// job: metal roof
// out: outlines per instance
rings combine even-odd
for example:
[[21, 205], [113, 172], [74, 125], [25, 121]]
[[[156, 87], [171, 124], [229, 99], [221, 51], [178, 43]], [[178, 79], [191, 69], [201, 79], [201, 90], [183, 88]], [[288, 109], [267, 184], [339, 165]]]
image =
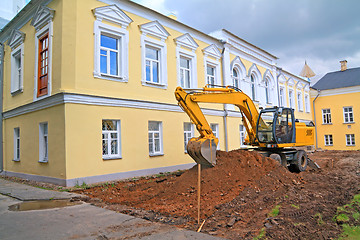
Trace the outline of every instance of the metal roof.
[[328, 73], [317, 82], [313, 87], [314, 88], [318, 90], [322, 90], [333, 89], [348, 87], [356, 86], [360, 86], [360, 67], [356, 68], [354, 68], [348, 69], [344, 71], [340, 71]]

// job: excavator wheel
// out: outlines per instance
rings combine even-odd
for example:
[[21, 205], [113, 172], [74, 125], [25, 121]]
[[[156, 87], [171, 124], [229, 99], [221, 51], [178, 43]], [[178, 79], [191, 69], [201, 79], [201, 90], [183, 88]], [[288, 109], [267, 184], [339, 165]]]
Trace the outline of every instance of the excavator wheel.
[[292, 162], [288, 168], [290, 172], [300, 173], [301, 172], [305, 171], [307, 167], [308, 163], [307, 155], [305, 151], [301, 150], [300, 149], [296, 155], [296, 159]]

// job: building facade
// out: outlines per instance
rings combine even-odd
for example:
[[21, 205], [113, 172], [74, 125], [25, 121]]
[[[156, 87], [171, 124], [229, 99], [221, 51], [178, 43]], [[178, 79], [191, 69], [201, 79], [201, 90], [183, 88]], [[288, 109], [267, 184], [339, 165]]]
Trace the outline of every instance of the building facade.
[[[279, 106], [292, 106], [296, 111], [296, 117], [301, 121], [311, 121], [311, 115], [307, 100], [309, 93], [309, 82], [305, 79], [284, 71], [276, 67], [276, 57], [225, 30], [220, 31], [220, 36], [213, 37], [183, 24], [172, 17], [168, 17], [133, 2], [122, 0], [52, 0], [32, 0], [0, 33], [1, 50], [2, 108], [3, 151], [1, 165], [2, 174], [69, 186], [145, 175], [188, 168], [195, 162], [187, 155], [185, 145], [190, 138], [198, 135], [188, 117], [177, 105], [173, 92], [178, 85], [188, 90], [200, 88], [206, 84], [217, 85], [230, 85], [240, 88], [254, 100], [259, 108]], [[215, 134], [219, 139], [219, 149], [228, 150], [240, 148], [245, 137], [245, 130], [241, 122], [241, 114], [230, 105], [216, 104], [202, 104], [204, 112]]]
[[334, 150], [359, 150], [360, 134], [360, 128], [359, 124], [360, 120], [360, 68], [347, 69], [346, 65], [346, 61], [341, 61], [342, 65], [341, 70], [339, 71], [328, 73], [315, 84], [312, 89], [311, 94], [313, 105], [314, 118], [316, 125], [317, 138], [316, 139], [316, 147], [323, 149]]

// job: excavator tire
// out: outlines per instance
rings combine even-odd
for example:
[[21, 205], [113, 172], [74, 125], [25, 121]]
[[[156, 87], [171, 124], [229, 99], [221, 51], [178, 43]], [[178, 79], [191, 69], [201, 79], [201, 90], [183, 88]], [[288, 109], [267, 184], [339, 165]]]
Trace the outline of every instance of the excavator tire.
[[293, 172], [298, 173], [302, 172], [306, 170], [308, 164], [307, 155], [305, 151], [301, 150], [300, 149], [296, 155], [296, 160], [293, 161], [288, 168], [290, 172]]

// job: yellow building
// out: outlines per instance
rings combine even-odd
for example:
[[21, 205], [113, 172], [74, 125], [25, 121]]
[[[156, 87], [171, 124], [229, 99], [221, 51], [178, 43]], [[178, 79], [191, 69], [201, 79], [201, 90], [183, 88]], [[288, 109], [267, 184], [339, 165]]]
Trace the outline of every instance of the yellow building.
[[317, 82], [312, 88], [311, 95], [314, 111], [314, 118], [316, 126], [316, 147], [331, 150], [359, 150], [360, 134], [360, 68], [347, 69], [346, 60], [341, 62], [341, 70], [339, 71], [328, 73]]
[[[0, 168], [2, 174], [69, 186], [85, 183], [92, 183], [188, 168], [195, 163], [185, 152], [185, 144], [191, 136], [197, 135], [188, 117], [177, 105], [174, 95], [175, 87], [180, 86], [186, 89], [197, 89], [207, 84], [220, 85], [234, 85], [252, 97], [259, 107], [290, 106], [296, 109], [296, 117], [303, 121], [311, 121], [309, 102], [309, 82], [305, 79], [284, 71], [276, 67], [276, 57], [225, 30], [218, 31], [218, 36], [210, 36], [183, 24], [172, 17], [168, 17], [130, 1], [120, 0], [45, 0], [33, 0], [0, 32], [1, 52], [2, 112], [3, 150]], [[239, 148], [245, 136], [239, 113], [231, 106], [203, 104], [204, 112], [215, 134], [219, 139], [219, 149], [226, 150]]]

